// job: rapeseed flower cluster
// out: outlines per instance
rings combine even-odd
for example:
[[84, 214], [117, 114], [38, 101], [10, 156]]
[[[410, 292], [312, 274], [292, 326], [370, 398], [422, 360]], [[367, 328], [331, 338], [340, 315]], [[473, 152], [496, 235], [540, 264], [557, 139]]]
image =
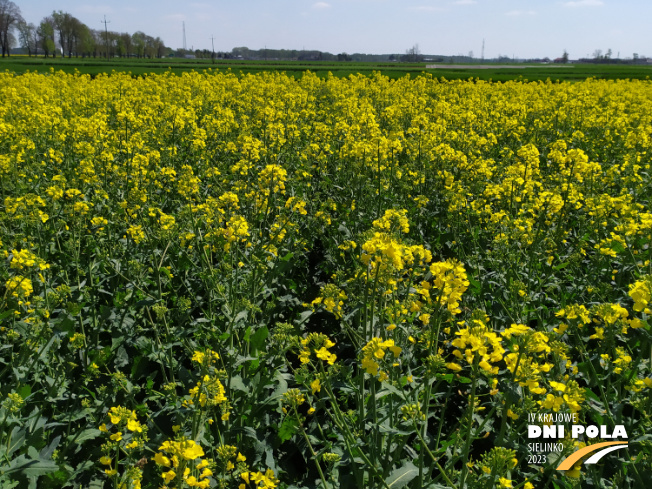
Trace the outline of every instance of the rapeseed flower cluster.
[[381, 232], [392, 234], [397, 233], [409, 234], [409, 222], [407, 216], [407, 210], [403, 209], [398, 210], [388, 209], [385, 213], [382, 218], [381, 218], [372, 222], [373, 227]]
[[378, 376], [381, 381], [387, 380], [389, 377], [386, 371], [380, 370], [381, 363], [386, 363], [386, 353], [389, 349], [393, 356], [392, 365], [395, 365], [398, 358], [403, 348], [396, 345], [393, 339], [384, 340], [377, 337], [371, 339], [362, 349], [361, 367], [365, 370], [366, 373], [372, 376]]
[[20, 270], [27, 268], [34, 268], [38, 270], [45, 270], [51, 267], [42, 259], [28, 250], [24, 249], [20, 251], [14, 249], [11, 252], [10, 268]]
[[573, 413], [580, 411], [585, 397], [584, 389], [579, 385], [577, 381], [570, 380], [565, 383], [550, 381], [549, 383], [554, 392], [548, 393], [545, 399], [537, 402], [540, 406], [548, 410], [559, 411], [562, 407], [566, 407]]
[[183, 401], [185, 406], [202, 408], [220, 407], [221, 418], [224, 422], [230, 418], [230, 405], [226, 395], [226, 390], [219, 377], [221, 372], [215, 368], [215, 364], [220, 358], [219, 354], [211, 350], [206, 351], [196, 351], [193, 353], [192, 360], [200, 365], [202, 370], [202, 376], [195, 386], [188, 390], [189, 398]]
[[202, 459], [205, 455], [203, 448], [193, 440], [182, 437], [177, 440], [172, 441], [168, 440], [162, 443], [152, 460], [159, 466], [162, 471], [161, 476], [166, 486], [172, 482], [179, 483], [180, 481], [189, 487], [196, 487], [202, 489], [208, 488], [210, 484], [209, 477], [214, 474], [210, 468], [213, 462], [207, 459]]
[[141, 489], [142, 472], [139, 467], [131, 466], [126, 466], [123, 474], [119, 475], [118, 471], [119, 467], [118, 462], [122, 452], [126, 452], [129, 459], [134, 459], [138, 449], [142, 449], [148, 440], [147, 433], [147, 427], [139, 422], [136, 412], [121, 406], [112, 406], [108, 412], [109, 424], [103, 422], [99, 427], [99, 431], [109, 435], [109, 440], [102, 447], [103, 455], [100, 459], [100, 464], [106, 467], [103, 472], [116, 481], [121, 480], [120, 487], [132, 487], [136, 489]]
[[334, 364], [337, 358], [336, 354], [329, 351], [329, 349], [335, 346], [334, 342], [330, 340], [327, 336], [321, 333], [309, 333], [307, 337], [300, 340], [301, 350], [299, 353], [299, 359], [302, 364], [307, 364], [310, 362], [313, 355], [318, 359], [330, 365]]
[[447, 309], [451, 314], [455, 315], [461, 312], [459, 305], [462, 296], [469, 286], [466, 271], [463, 264], [454, 259], [443, 262], [435, 262], [430, 265], [430, 272], [433, 277], [432, 285], [436, 292], [431, 293], [439, 304]]
[[333, 284], [328, 284], [321, 288], [319, 296], [310, 303], [314, 307], [321, 305], [323, 306], [325, 310], [335, 315], [337, 319], [342, 317], [344, 302], [347, 298], [346, 293]]
[[[496, 364], [502, 361], [505, 351], [502, 345], [502, 341], [498, 334], [492, 331], [488, 327], [488, 317], [484, 316], [471, 320], [469, 324], [461, 323], [467, 326], [458, 330], [455, 334], [457, 337], [450, 342], [451, 346], [455, 347], [451, 354], [459, 360], [463, 360], [470, 365], [478, 365], [482, 370], [488, 374], [494, 375], [498, 373], [499, 368]], [[462, 370], [462, 366], [456, 362], [450, 362], [445, 365], [453, 371], [458, 371]]]
[[652, 276], [646, 276], [630, 285], [628, 294], [634, 301], [633, 309], [637, 312], [644, 312], [645, 314], [652, 315], [652, 311], [648, 306], [652, 299]]
[[33, 286], [32, 281], [28, 278], [21, 275], [17, 275], [12, 277], [6, 281], [5, 286], [10, 295], [17, 298], [25, 299], [32, 295], [33, 291]]
[[259, 471], [255, 472], [245, 472], [241, 474], [241, 479], [245, 482], [237, 487], [240, 489], [246, 489], [250, 487], [265, 489], [273, 489], [277, 487], [280, 481], [276, 478], [273, 470], [267, 469], [264, 473]]
[[[541, 384], [552, 369], [554, 365], [549, 357], [553, 351], [548, 334], [541, 331], [537, 331], [523, 324], [513, 324], [500, 334], [507, 340], [511, 340], [510, 352], [505, 354], [504, 358], [507, 368], [512, 374], [514, 381], [518, 382], [520, 386], [526, 387], [531, 394], [546, 394], [546, 388]], [[564, 351], [557, 352], [563, 361], [565, 359]]]

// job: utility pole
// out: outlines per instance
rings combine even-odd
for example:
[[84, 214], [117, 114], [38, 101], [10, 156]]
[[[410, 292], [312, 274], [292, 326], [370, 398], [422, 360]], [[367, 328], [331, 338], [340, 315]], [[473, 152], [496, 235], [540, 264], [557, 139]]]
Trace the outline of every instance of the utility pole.
[[104, 23], [105, 27], [105, 35], [106, 51], [107, 61], [109, 58], [109, 52], [108, 33], [107, 24], [111, 22], [106, 20], [106, 16], [104, 14], [104, 20], [99, 22]]
[[214, 43], [214, 38], [212, 35], [211, 39], [212, 43], [212, 63], [216, 62], [215, 61]]
[[484, 61], [485, 45], [485, 40], [483, 37], [482, 49], [481, 53], [481, 57], [482, 61]]
[[186, 54], [185, 51], [187, 50], [186, 39], [185, 25], [185, 21], [182, 22], [183, 34], [183, 45], [184, 55]]

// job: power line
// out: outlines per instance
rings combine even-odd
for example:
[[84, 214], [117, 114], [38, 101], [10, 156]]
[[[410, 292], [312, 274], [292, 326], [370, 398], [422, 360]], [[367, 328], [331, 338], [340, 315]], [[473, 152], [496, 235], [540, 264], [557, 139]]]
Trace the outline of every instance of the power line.
[[109, 52], [108, 33], [107, 24], [111, 22], [106, 20], [106, 16], [104, 14], [104, 20], [99, 22], [104, 23], [105, 27], [105, 37], [106, 49], [107, 61], [109, 58]]

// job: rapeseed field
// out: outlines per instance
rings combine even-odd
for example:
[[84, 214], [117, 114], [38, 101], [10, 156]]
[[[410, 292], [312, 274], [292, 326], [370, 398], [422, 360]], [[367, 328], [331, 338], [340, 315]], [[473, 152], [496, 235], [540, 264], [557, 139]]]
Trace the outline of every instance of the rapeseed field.
[[[650, 330], [652, 213], [652, 84], [648, 81], [521, 82], [446, 81], [428, 76], [392, 80], [381, 75], [319, 78], [309, 73], [297, 79], [276, 72], [240, 76], [213, 71], [133, 77], [126, 74], [0, 74], [0, 486], [11, 487], [138, 488], [501, 488], [648, 487], [652, 480], [652, 339]], [[567, 471], [556, 468], [580, 448], [610, 440], [628, 444], [595, 464], [579, 462]]]

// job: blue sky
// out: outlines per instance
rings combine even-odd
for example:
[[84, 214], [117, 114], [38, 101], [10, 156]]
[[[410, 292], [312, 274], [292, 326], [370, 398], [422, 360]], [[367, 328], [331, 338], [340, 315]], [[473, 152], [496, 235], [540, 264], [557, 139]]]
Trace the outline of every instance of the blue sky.
[[332, 52], [402, 53], [417, 43], [422, 54], [473, 54], [480, 58], [484, 38], [486, 58], [502, 55], [520, 57], [559, 57], [566, 48], [571, 58], [592, 56], [595, 50], [612, 50], [613, 56], [630, 57], [634, 54], [652, 56], [652, 3], [648, 0], [369, 0], [255, 0], [224, 1], [119, 0], [92, 2], [65, 0], [13, 0], [21, 9], [25, 19], [36, 24], [54, 9], [69, 12], [92, 28], [103, 28], [102, 19], [106, 14], [110, 30], [133, 33], [138, 30], [160, 37], [172, 48], [182, 47], [182, 20], [186, 25], [187, 47], [211, 49], [211, 36], [215, 37], [215, 51], [230, 51], [233, 47], [246, 46], [252, 49], [272, 48], [313, 49]]

